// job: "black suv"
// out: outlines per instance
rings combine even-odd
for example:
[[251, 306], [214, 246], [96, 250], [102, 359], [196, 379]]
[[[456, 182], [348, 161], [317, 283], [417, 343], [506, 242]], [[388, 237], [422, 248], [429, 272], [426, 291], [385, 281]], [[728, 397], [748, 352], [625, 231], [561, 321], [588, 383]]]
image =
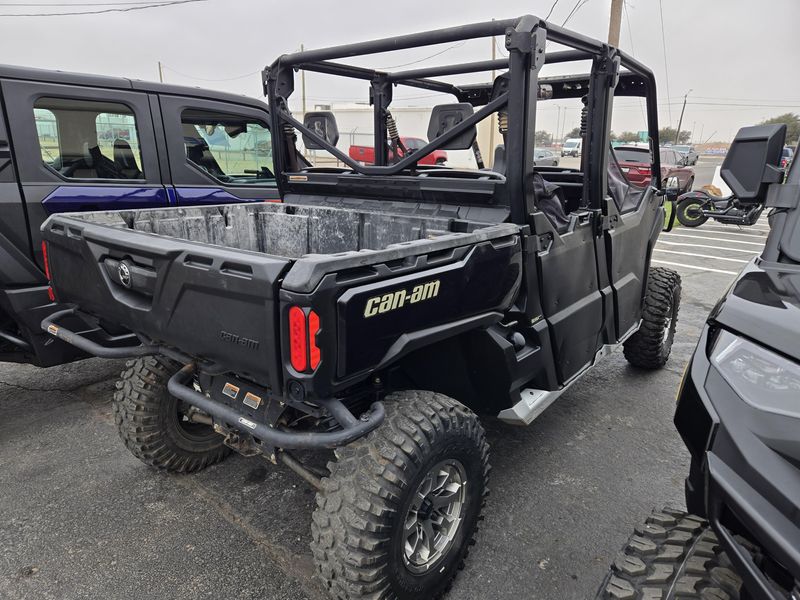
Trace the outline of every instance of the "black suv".
[[723, 164], [721, 176], [738, 196], [764, 202], [769, 209], [771, 229], [764, 252], [747, 266], [711, 312], [679, 391], [675, 423], [691, 455], [691, 469], [686, 481], [686, 504], [691, 514], [670, 509], [654, 513], [632, 536], [601, 588], [598, 598], [691, 598], [783, 600], [800, 598], [800, 191], [800, 168], [792, 167], [785, 184], [771, 183], [784, 179], [778, 171], [786, 126], [772, 125], [741, 129]]
[[[40, 227], [49, 215], [66, 212], [272, 201], [280, 200], [272, 169], [269, 111], [263, 101], [214, 91], [119, 78], [6, 66], [0, 66], [0, 331], [0, 361], [27, 362], [42, 366], [51, 366], [88, 356], [73, 346], [46, 335], [39, 326], [43, 318], [65, 307], [56, 303], [48, 286]], [[131, 343], [129, 333], [109, 323], [101, 324], [72, 317], [69, 325], [91, 339], [110, 345]]]

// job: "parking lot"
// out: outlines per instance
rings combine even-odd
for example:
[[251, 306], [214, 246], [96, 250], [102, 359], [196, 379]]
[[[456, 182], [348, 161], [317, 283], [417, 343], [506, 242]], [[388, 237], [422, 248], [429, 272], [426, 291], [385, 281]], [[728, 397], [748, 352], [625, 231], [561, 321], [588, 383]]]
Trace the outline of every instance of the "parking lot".
[[[202, 598], [323, 599], [323, 590], [314, 576], [308, 542], [314, 493], [286, 468], [236, 456], [198, 475], [185, 477], [157, 473], [135, 460], [118, 440], [109, 402], [122, 362], [95, 359], [45, 370], [10, 364], [0, 365], [0, 490], [0, 598]], [[764, 217], [755, 227], [744, 229], [710, 223], [694, 230], [679, 228], [660, 237], [653, 262], [677, 269], [683, 277], [683, 299], [673, 355], [666, 369], [648, 374], [631, 369], [618, 349], [568, 391], [530, 427], [517, 429], [489, 417], [484, 421], [492, 448], [492, 490], [477, 544], [449, 597], [461, 599], [515, 598], [582, 599], [591, 597], [612, 559], [634, 527], [654, 506], [682, 504], [682, 484], [689, 458], [672, 426], [675, 390], [708, 312], [742, 266], [760, 250], [768, 230]], [[717, 161], [700, 159], [695, 188], [710, 182]]]

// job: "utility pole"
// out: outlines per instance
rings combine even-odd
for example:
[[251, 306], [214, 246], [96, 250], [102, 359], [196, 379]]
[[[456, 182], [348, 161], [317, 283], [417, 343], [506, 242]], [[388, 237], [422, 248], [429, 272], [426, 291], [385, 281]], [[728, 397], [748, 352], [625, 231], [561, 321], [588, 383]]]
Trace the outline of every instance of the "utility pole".
[[608, 42], [610, 46], [619, 47], [620, 31], [624, 0], [612, 0], [611, 5], [610, 22], [609, 27]]
[[693, 89], [689, 89], [686, 94], [685, 94], [681, 112], [679, 119], [678, 126], [675, 139], [675, 145], [679, 144], [679, 140], [681, 127], [688, 95]]
[[158, 66], [159, 80], [162, 84], [164, 80], [163, 77], [163, 67], [161, 61], [158, 61]]
[[[301, 85], [302, 107], [302, 111], [305, 118], [307, 106], [306, 105], [306, 85], [305, 68], [301, 72]], [[300, 51], [303, 52], [304, 50], [304, 46], [301, 42]]]

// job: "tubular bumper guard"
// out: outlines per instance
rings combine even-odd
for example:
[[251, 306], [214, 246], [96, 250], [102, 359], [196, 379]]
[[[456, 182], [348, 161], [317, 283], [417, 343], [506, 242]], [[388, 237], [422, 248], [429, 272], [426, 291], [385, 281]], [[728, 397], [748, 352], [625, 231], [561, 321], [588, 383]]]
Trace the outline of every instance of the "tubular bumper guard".
[[[265, 445], [283, 449], [307, 449], [334, 448], [348, 444], [368, 434], [383, 423], [385, 412], [382, 402], [373, 402], [370, 411], [357, 419], [340, 400], [333, 398], [318, 402], [340, 424], [341, 430], [326, 432], [295, 432], [274, 428], [262, 423], [255, 423], [234, 409], [195, 390], [192, 384], [196, 367], [193, 362], [189, 362], [169, 379], [167, 387], [171, 395], [209, 414], [215, 420], [246, 434], [257, 438]], [[53, 313], [42, 321], [41, 326], [48, 333], [93, 355], [108, 358], [121, 358], [161, 354], [177, 359], [181, 354], [162, 346], [144, 343], [137, 346], [119, 347], [106, 347], [85, 338], [57, 324], [58, 319], [77, 313], [76, 307]]]

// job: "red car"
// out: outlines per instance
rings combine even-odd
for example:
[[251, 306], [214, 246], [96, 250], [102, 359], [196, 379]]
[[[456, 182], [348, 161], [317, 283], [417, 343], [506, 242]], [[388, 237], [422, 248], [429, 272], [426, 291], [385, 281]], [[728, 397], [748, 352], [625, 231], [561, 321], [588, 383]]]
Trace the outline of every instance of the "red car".
[[[349, 155], [351, 158], [367, 165], [374, 164], [375, 159], [374, 154], [374, 148], [370, 146], [351, 145], [349, 149]], [[443, 150], [435, 150], [422, 158], [418, 163], [425, 165], [443, 165], [447, 160], [447, 152]], [[428, 143], [424, 140], [419, 138], [409, 137], [400, 137], [403, 144], [408, 150], [415, 151], [419, 150]]]
[[[618, 146], [613, 149], [621, 169], [632, 185], [643, 187], [650, 183], [651, 175], [650, 158], [648, 148], [635, 146]], [[663, 184], [668, 187], [678, 187], [681, 193], [692, 191], [695, 175], [693, 168], [685, 165], [685, 158], [678, 152], [668, 147], [660, 147], [661, 179]]]

